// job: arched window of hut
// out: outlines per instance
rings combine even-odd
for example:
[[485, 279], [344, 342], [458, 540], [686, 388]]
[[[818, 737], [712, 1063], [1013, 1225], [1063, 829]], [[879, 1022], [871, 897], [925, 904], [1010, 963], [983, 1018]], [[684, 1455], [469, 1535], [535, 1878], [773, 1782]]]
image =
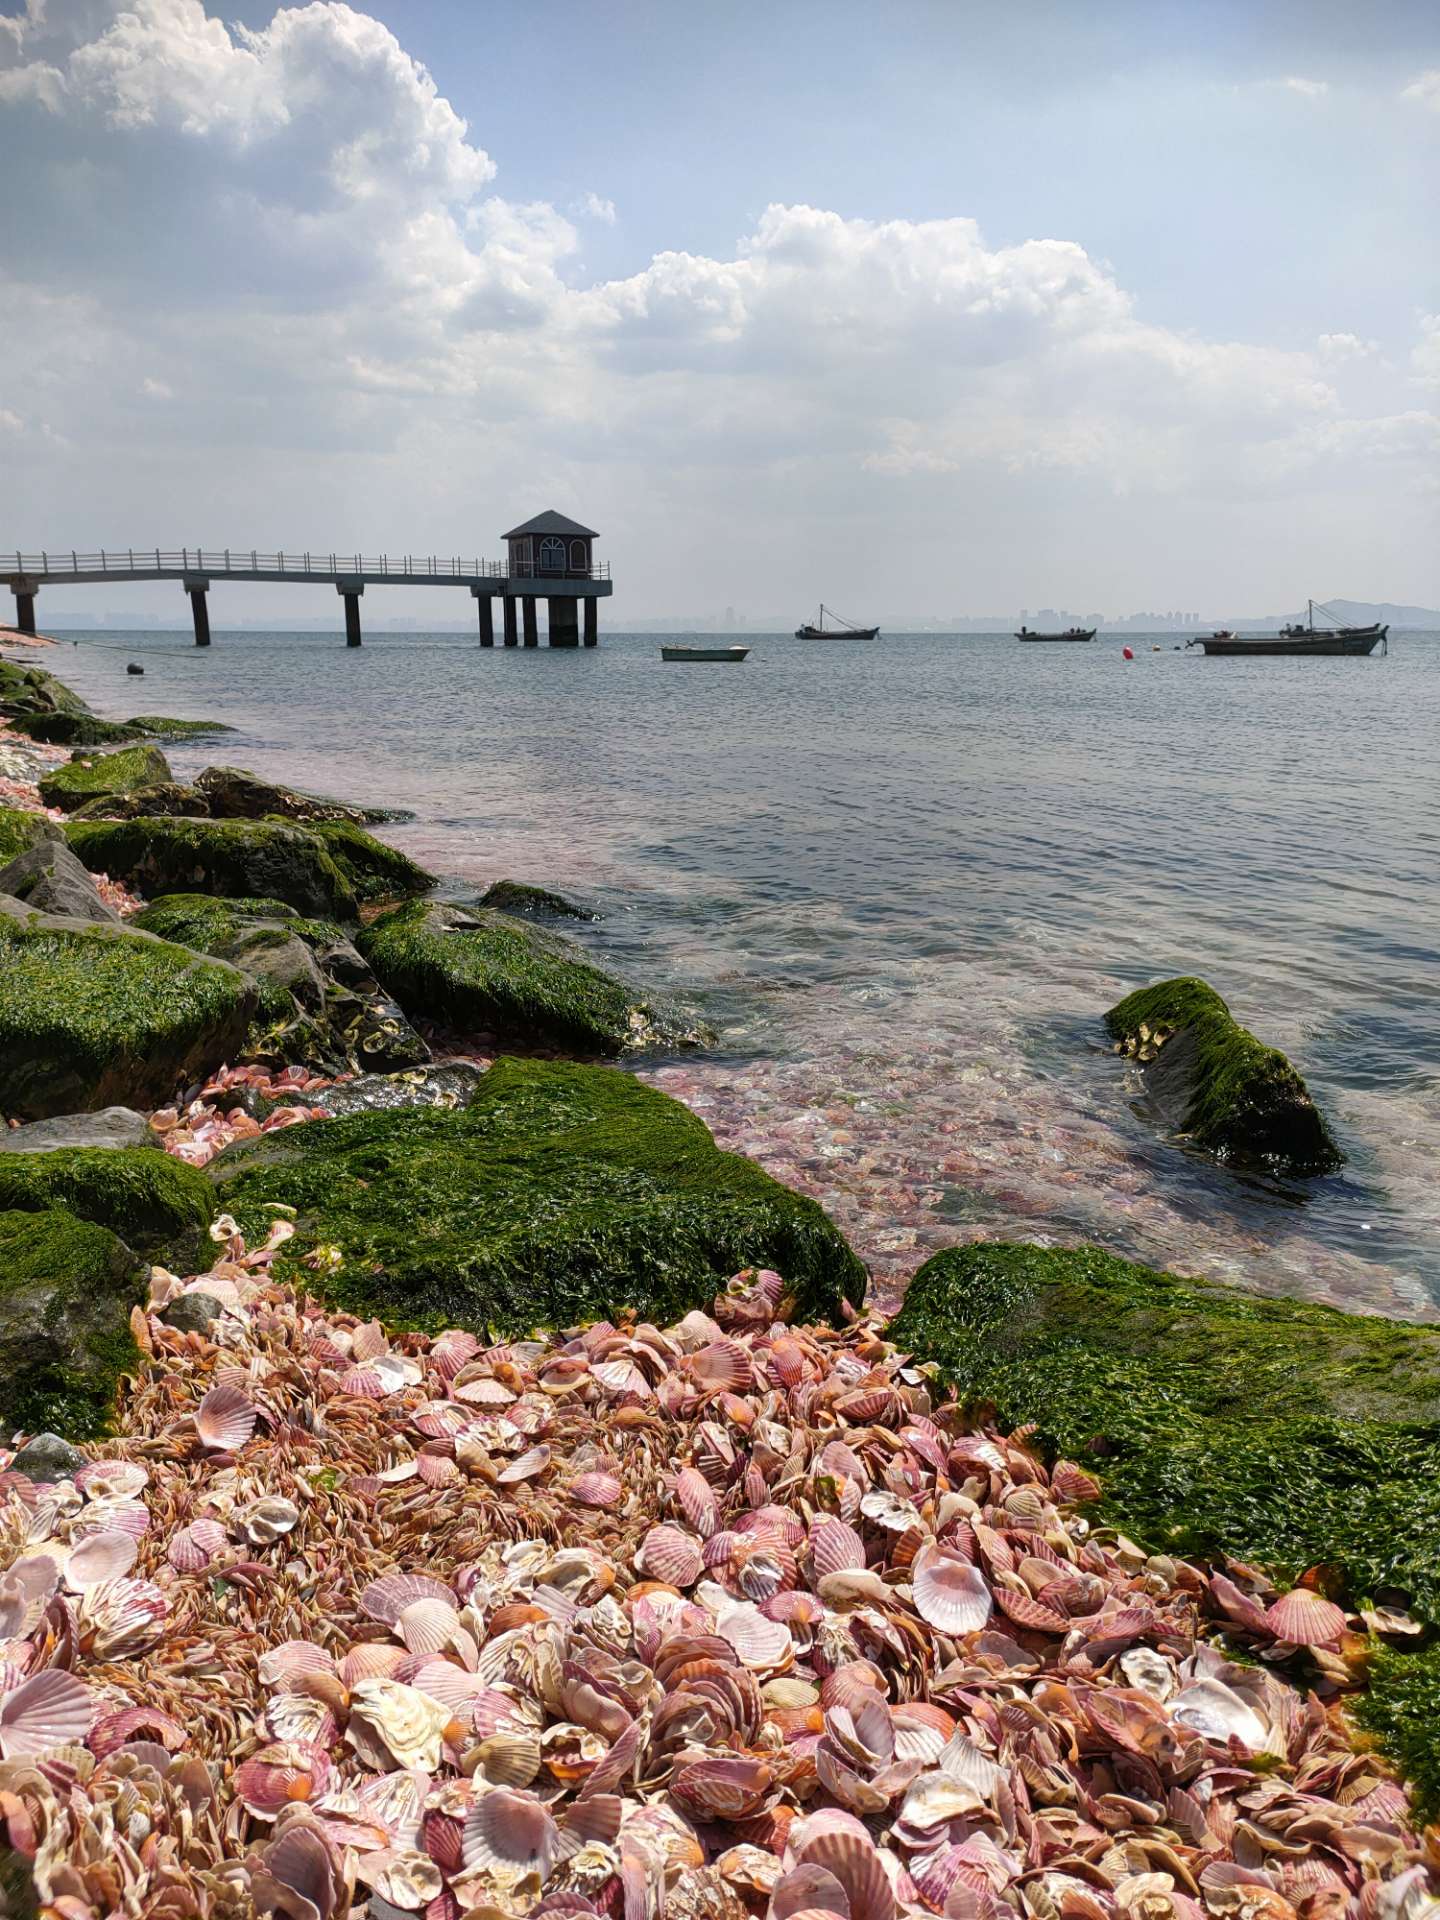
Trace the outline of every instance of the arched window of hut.
[[583, 572], [588, 571], [588, 559], [585, 540], [573, 539], [570, 543], [570, 567], [572, 571]]
[[553, 536], [543, 539], [540, 545], [539, 562], [540, 570], [545, 573], [565, 571], [566, 562], [565, 542]]

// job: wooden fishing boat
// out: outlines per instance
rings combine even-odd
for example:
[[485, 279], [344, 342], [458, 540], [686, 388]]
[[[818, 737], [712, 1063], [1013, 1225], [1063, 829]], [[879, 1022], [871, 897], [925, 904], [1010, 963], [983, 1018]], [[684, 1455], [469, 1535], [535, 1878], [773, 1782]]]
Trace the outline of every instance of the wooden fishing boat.
[[[1388, 625], [1378, 622], [1361, 626], [1316, 627], [1314, 621], [1315, 604], [1312, 599], [1308, 604], [1307, 624], [1291, 623], [1274, 635], [1243, 636], [1224, 630], [1193, 640], [1186, 644], [1201, 646], [1206, 655], [1239, 656], [1369, 656], [1380, 643], [1388, 653]], [[1330, 612], [1322, 604], [1321, 613]]]
[[1096, 638], [1097, 629], [1087, 629], [1073, 627], [1062, 632], [1047, 632], [1033, 631], [1023, 626], [1013, 637], [1023, 642], [1036, 643], [1091, 642]]
[[661, 645], [662, 660], [668, 662], [739, 662], [746, 658], [750, 649], [746, 646], [710, 647], [682, 645]]
[[[819, 609], [816, 622], [803, 624], [796, 629], [795, 637], [809, 639], [875, 639], [880, 631], [879, 627], [861, 627], [845, 621], [822, 603]], [[827, 627], [825, 623], [827, 614], [834, 625]]]

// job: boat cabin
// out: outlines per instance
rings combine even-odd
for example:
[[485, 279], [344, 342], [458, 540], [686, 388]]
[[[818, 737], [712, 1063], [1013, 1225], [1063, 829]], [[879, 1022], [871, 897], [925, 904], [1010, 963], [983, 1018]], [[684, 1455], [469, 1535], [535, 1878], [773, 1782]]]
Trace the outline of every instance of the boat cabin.
[[553, 510], [547, 510], [505, 534], [509, 576], [558, 579], [590, 578], [592, 573], [595, 532]]

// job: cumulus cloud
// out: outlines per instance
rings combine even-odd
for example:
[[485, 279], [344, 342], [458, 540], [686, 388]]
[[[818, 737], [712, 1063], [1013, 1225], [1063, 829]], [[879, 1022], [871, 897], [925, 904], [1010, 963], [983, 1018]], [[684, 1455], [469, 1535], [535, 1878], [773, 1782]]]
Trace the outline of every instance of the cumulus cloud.
[[[33, 216], [0, 279], [13, 391], [43, 395], [46, 419], [133, 468], [188, 507], [197, 468], [229, 513], [292, 490], [299, 508], [406, 497], [453, 514], [458, 481], [535, 490], [582, 513], [596, 493], [640, 522], [654, 493], [678, 521], [686, 497], [708, 552], [716, 513], [747, 535], [783, 511], [900, 513], [921, 486], [950, 513], [986, 512], [1002, 475], [1041, 513], [1087, 513], [1115, 497], [1228, 502], [1369, 459], [1397, 468], [1430, 456], [1429, 416], [1388, 401], [1354, 418], [1333, 383], [1341, 368], [1376, 359], [1376, 343], [1333, 331], [1305, 350], [1207, 338], [1148, 320], [1118, 276], [1073, 239], [1046, 237], [993, 246], [973, 218], [865, 220], [809, 205], [771, 205], [723, 255], [668, 249], [625, 277], [578, 285], [576, 224], [553, 206], [495, 192], [496, 165], [426, 71], [382, 23], [336, 0], [280, 8], [264, 28], [227, 27], [197, 0], [67, 0], [47, 11], [34, 1], [0, 29], [0, 95], [28, 115], [24, 153], [37, 183]], [[569, 200], [577, 220], [614, 221], [614, 206], [592, 191]], [[1411, 371], [1433, 379], [1438, 351], [1431, 321]], [[117, 365], [153, 370], [117, 383]], [[1324, 82], [1284, 82], [1316, 98]]]
[[1401, 98], [1414, 103], [1435, 112], [1440, 112], [1440, 68], [1432, 68], [1422, 72], [1401, 90]]
[[1289, 91], [1305, 98], [1315, 100], [1323, 99], [1329, 92], [1329, 82], [1298, 76], [1286, 76], [1278, 83]]

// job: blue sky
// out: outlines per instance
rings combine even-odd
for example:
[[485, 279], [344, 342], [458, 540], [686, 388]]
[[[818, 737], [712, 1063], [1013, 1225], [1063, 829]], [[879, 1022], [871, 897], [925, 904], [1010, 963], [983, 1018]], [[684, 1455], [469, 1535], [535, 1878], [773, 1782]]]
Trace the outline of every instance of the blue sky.
[[1285, 608], [1314, 593], [1440, 601], [1440, 326], [1434, 217], [1440, 137], [1440, 27], [1433, 7], [1308, 5], [588, 5], [246, 5], [218, 14], [197, 0], [34, 0], [0, 22], [0, 312], [0, 541], [42, 544], [384, 545], [492, 553], [503, 525], [550, 503], [600, 526], [620, 583], [616, 618], [686, 608], [880, 604], [939, 615], [1028, 606]]

